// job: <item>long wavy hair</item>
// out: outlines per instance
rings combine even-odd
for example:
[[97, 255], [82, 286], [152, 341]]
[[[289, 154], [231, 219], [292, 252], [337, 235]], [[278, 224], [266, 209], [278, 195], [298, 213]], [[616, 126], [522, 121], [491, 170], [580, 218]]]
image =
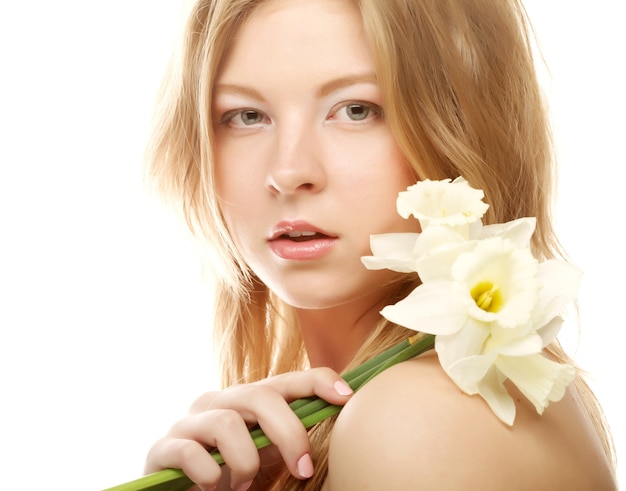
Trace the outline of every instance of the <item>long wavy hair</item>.
[[[490, 207], [484, 220], [489, 224], [530, 216], [538, 218], [532, 245], [537, 258], [565, 257], [552, 227], [551, 210], [555, 172], [550, 127], [535, 68], [530, 25], [521, 0], [352, 0], [360, 9], [367, 39], [376, 64], [378, 82], [383, 94], [386, 121], [410, 164], [421, 178], [440, 179], [464, 176], [473, 187], [483, 189]], [[212, 108], [213, 84], [238, 28], [262, 0], [198, 0], [191, 12], [180, 51], [174, 58], [164, 82], [157, 109], [152, 143], [148, 151], [149, 179], [180, 210], [209, 257], [215, 284], [214, 348], [220, 362], [223, 386], [254, 381], [279, 373], [308, 368], [307, 357], [292, 309], [269, 291], [244, 262], [226, 229], [214, 188]], [[318, 490], [326, 476], [328, 442], [333, 420], [325, 421], [310, 431], [317, 472], [310, 481], [299, 481], [284, 472], [271, 489]], [[353, 367], [406, 337], [407, 330], [381, 319], [348, 367]], [[615, 462], [612, 441], [599, 403], [579, 372], [576, 384], [610, 461]], [[415, 278], [408, 277], [389, 290], [389, 301], [399, 300], [417, 285]], [[573, 363], [556, 342], [548, 348], [556, 360]]]

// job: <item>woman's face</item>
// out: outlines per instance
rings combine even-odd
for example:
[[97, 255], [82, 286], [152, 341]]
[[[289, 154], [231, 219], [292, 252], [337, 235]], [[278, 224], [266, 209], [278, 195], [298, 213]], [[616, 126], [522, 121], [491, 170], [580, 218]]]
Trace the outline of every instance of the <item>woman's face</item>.
[[344, 0], [269, 0], [256, 9], [239, 31], [216, 82], [213, 110], [215, 131], [217, 191], [229, 231], [247, 263], [263, 282], [285, 301], [296, 307], [317, 309], [338, 306], [360, 299], [381, 297], [381, 284], [393, 277], [390, 271], [368, 271], [359, 260], [361, 256], [370, 255], [369, 240], [371, 234], [417, 231], [417, 221], [402, 219], [396, 212], [395, 204], [398, 192], [416, 181], [382, 116], [381, 92], [377, 84], [374, 64], [367, 45], [359, 12], [352, 2]]

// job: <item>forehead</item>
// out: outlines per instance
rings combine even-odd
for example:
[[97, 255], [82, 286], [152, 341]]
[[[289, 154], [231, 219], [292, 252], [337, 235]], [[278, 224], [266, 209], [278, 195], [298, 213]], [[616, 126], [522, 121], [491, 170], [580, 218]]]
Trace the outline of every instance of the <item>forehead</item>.
[[260, 80], [264, 74], [271, 74], [274, 78], [316, 73], [320, 76], [337, 75], [347, 71], [373, 71], [373, 62], [367, 43], [359, 10], [351, 0], [268, 0], [253, 10], [234, 36], [218, 77], [218, 82], [228, 83], [230, 78]]

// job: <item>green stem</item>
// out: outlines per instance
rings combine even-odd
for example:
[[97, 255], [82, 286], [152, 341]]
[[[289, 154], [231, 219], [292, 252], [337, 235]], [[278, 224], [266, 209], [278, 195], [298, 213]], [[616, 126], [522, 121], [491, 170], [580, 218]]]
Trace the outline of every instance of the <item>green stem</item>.
[[142, 490], [159, 491], [182, 491], [188, 489], [193, 485], [193, 481], [186, 476], [182, 470], [178, 469], [163, 469], [163, 470], [147, 475], [135, 480], [109, 488], [103, 491], [138, 491]]

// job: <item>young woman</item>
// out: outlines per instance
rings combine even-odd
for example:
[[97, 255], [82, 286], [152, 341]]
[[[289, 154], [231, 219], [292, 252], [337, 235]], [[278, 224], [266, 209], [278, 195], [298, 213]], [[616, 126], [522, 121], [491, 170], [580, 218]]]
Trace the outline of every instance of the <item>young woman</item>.
[[[548, 125], [535, 74], [523, 7], [517, 0], [199, 0], [190, 15], [183, 52], [165, 86], [151, 157], [151, 174], [163, 193], [181, 206], [191, 228], [210, 247], [216, 278], [215, 340], [223, 371], [224, 390], [200, 395], [189, 412], [149, 451], [146, 473], [169, 467], [182, 468], [200, 489], [273, 490], [540, 489], [615, 490], [610, 439], [597, 401], [579, 375], [562, 400], [549, 406], [542, 415], [511, 385], [518, 415], [512, 428], [499, 421], [482, 399], [463, 394], [441, 368], [434, 351], [395, 366], [378, 375], [355, 395], [338, 375], [407, 337], [409, 331], [382, 318], [379, 310], [407, 295], [418, 283], [414, 276], [364, 268], [360, 258], [371, 254], [369, 242], [371, 234], [418, 231], [418, 221], [401, 219], [395, 209], [396, 195], [418, 180], [465, 177], [473, 187], [483, 189], [490, 207], [485, 220], [491, 224], [533, 215], [538, 220], [532, 247], [538, 260], [556, 257], [560, 250], [550, 222], [552, 163]], [[287, 402], [315, 394], [344, 407], [339, 416], [320, 424], [307, 433]], [[258, 452], [248, 434], [249, 426], [258, 423], [274, 444]], [[570, 361], [556, 343], [549, 347], [549, 356], [564, 362]], [[218, 448], [227, 464], [220, 468], [206, 449]]]

